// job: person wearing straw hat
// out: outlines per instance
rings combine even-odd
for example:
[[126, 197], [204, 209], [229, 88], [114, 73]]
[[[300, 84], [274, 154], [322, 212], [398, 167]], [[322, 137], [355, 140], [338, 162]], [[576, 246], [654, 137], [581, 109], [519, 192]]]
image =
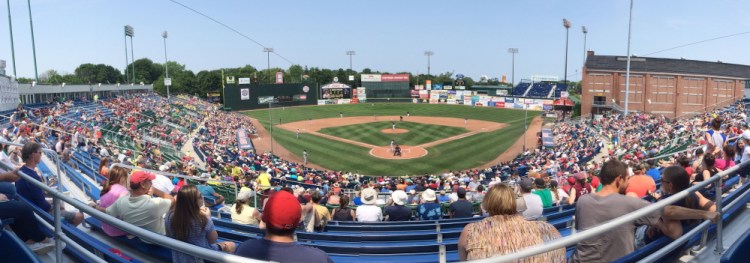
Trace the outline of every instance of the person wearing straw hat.
[[436, 195], [434, 190], [430, 189], [426, 189], [421, 196], [422, 204], [419, 205], [416, 210], [417, 212], [417, 219], [422, 221], [427, 220], [438, 220], [442, 218], [442, 210], [440, 204], [436, 201], [437, 199]]
[[402, 190], [396, 190], [391, 194], [393, 205], [386, 207], [385, 212], [385, 221], [407, 221], [411, 220], [411, 208], [404, 206], [408, 195]]
[[376, 206], [377, 198], [378, 194], [376, 190], [372, 188], [364, 188], [361, 193], [361, 200], [364, 204], [356, 208], [357, 221], [364, 222], [375, 222], [382, 221], [383, 217], [382, 211], [380, 207]]

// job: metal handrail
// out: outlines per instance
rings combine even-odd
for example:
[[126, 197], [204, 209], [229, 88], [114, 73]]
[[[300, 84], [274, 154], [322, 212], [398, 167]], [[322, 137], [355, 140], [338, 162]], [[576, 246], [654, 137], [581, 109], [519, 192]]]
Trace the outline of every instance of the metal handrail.
[[[669, 205], [683, 199], [693, 192], [700, 190], [713, 183], [719, 184], [719, 190], [723, 176], [735, 173], [746, 166], [750, 165], [750, 162], [745, 162], [717, 174], [707, 180], [655, 203], [597, 226], [577, 233], [569, 236], [553, 240], [542, 245], [525, 248], [516, 253], [476, 260], [470, 262], [512, 262], [520, 259], [576, 244], [607, 232], [614, 228], [631, 222], [660, 210]], [[719, 227], [717, 231], [717, 241], [722, 238], [721, 228]], [[724, 210], [720, 208], [720, 203], [717, 202], [717, 209], [723, 217]], [[721, 199], [721, 191], [717, 191], [716, 198]]]
[[114, 163], [113, 167], [115, 166], [129, 169], [133, 169], [147, 171], [151, 173], [158, 174], [175, 177], [200, 181], [209, 181], [218, 182], [224, 184], [231, 184], [237, 197], [238, 191], [237, 186], [235, 182], [231, 181], [219, 180], [189, 176], [171, 173], [149, 169], [128, 165], [120, 163]]
[[[61, 238], [66, 244], [69, 248], [70, 247], [75, 250], [84, 256], [90, 261], [100, 263], [105, 263], [107, 262], [95, 254], [88, 250], [84, 248], [73, 240], [68, 237], [63, 235]], [[47, 228], [54, 230], [54, 227], [47, 222], [40, 216], [36, 214], [35, 215], [38, 221]]]
[[[679, 154], [680, 153], [693, 151], [703, 147], [704, 146], [697, 146], [695, 147], [687, 148], [687, 149], [671, 153], [657, 156], [645, 159], [643, 159], [643, 161], [654, 160], [656, 160], [671, 156], [675, 154]], [[727, 142], [741, 138], [741, 136], [734, 136], [736, 137], [731, 137], [726, 139]]]
[[[90, 207], [88, 205], [78, 201], [61, 193], [57, 192], [23, 172], [19, 170], [18, 174], [25, 180], [37, 187], [48, 192], [52, 196], [55, 203], [59, 205], [59, 201], [61, 200], [73, 206], [83, 212], [101, 220], [104, 222], [138, 237], [149, 242], [188, 254], [196, 257], [218, 262], [267, 262], [238, 256], [220, 252], [202, 247], [197, 246], [164, 236], [133, 225]], [[54, 216], [55, 224], [55, 231], [58, 235], [62, 235], [59, 225], [62, 218], [57, 210]], [[60, 253], [57, 257], [58, 262], [62, 261], [62, 256]], [[56, 247], [61, 250], [61, 246], [57, 243]]]

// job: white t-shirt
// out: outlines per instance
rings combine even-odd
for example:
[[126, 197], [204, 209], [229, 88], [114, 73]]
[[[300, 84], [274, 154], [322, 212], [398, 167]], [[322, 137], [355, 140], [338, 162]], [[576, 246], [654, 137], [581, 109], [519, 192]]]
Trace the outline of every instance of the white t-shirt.
[[750, 160], [750, 146], [745, 146], [745, 147], [742, 154], [740, 161], [742, 163], [746, 162], [746, 161]]
[[526, 210], [522, 214], [526, 220], [535, 220], [541, 217], [543, 213], [543, 203], [540, 196], [532, 193], [527, 193], [522, 195], [526, 205]]
[[147, 195], [142, 195], [137, 197], [120, 198], [114, 203], [106, 209], [107, 214], [132, 224], [162, 235], [166, 235], [165, 230], [164, 217], [171, 205], [171, 200], [160, 198], [152, 198]]
[[383, 217], [381, 208], [373, 205], [362, 205], [356, 208], [356, 213], [357, 221], [364, 222], [373, 222], [382, 221]]

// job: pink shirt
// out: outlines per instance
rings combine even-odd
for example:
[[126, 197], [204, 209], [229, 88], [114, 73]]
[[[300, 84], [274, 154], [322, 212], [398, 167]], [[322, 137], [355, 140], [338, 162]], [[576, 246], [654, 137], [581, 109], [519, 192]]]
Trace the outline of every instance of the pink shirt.
[[[106, 208], [112, 205], [116, 201], [120, 198], [129, 195], [129, 191], [123, 186], [119, 184], [114, 184], [106, 194], [100, 197], [99, 204], [100, 207]], [[128, 233], [102, 222], [102, 230], [108, 235], [114, 237], [121, 236], [129, 234]]]
[[716, 159], [715, 162], [715, 167], [721, 170], [725, 170], [734, 166], [735, 164], [733, 160], [729, 160], [729, 161], [722, 159]]

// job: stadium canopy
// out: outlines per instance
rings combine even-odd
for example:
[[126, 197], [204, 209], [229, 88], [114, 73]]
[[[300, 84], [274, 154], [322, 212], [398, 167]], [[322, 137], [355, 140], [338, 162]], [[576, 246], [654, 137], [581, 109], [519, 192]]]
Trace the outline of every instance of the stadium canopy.
[[575, 104], [570, 99], [566, 98], [559, 98], [561, 99], [556, 99], [553, 103], [554, 106], [567, 107], [573, 107]]

